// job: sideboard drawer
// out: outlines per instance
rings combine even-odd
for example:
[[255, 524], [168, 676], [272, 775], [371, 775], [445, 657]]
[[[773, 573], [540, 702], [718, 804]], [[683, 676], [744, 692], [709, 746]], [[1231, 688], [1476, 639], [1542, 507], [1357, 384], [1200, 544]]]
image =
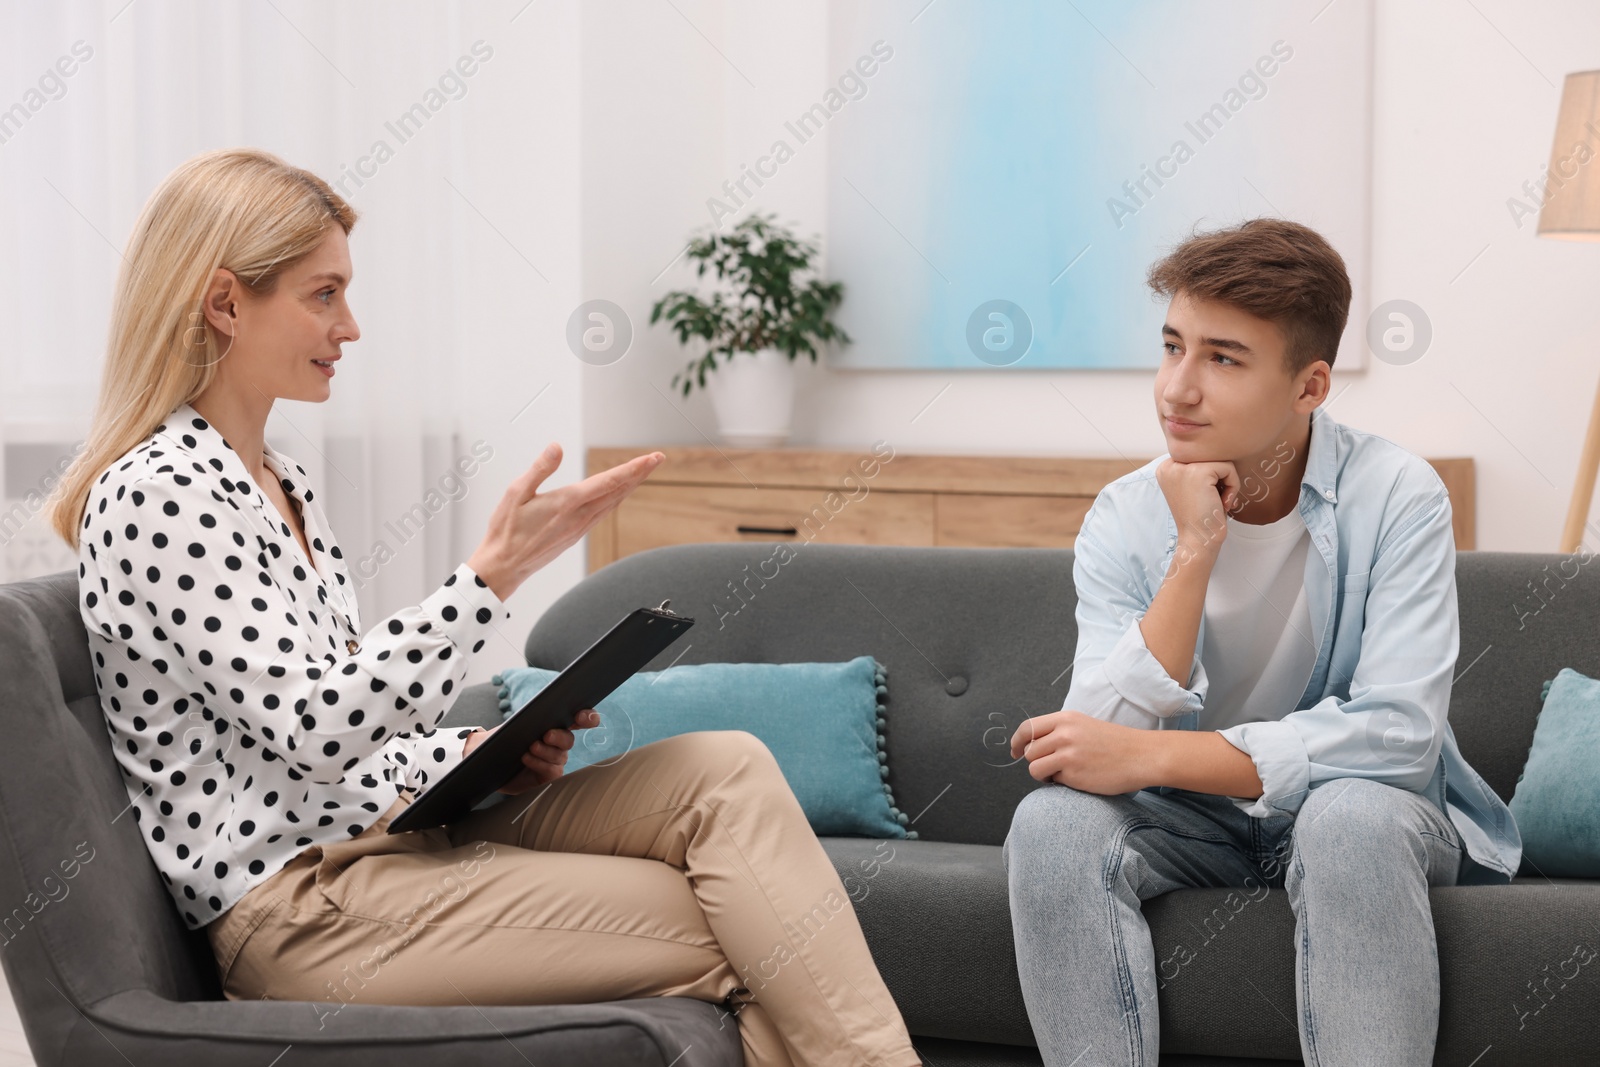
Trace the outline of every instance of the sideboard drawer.
[[694, 485], [646, 485], [635, 490], [616, 508], [615, 550], [618, 557], [661, 546], [697, 542], [778, 541], [930, 546], [934, 544], [934, 497], [929, 493], [870, 492], [853, 500], [838, 491], [770, 488], [757, 489]]
[[1093, 497], [950, 493], [938, 495], [935, 502], [935, 544], [942, 546], [977, 547], [1032, 547], [1071, 548], [1084, 516], [1093, 502]]
[[[1149, 462], [1142, 457], [1100, 458], [902, 454], [874, 447], [871, 452], [798, 449], [744, 449], [663, 445], [668, 460], [614, 510], [604, 515], [588, 534], [588, 567], [592, 571], [640, 550], [691, 542], [779, 541], [921, 546], [1073, 548], [1086, 513], [1103, 486]], [[1429, 459], [1450, 494], [1457, 550], [1474, 549], [1475, 476], [1472, 458]], [[599, 473], [651, 449], [646, 446], [597, 447], [588, 452], [587, 473]]]

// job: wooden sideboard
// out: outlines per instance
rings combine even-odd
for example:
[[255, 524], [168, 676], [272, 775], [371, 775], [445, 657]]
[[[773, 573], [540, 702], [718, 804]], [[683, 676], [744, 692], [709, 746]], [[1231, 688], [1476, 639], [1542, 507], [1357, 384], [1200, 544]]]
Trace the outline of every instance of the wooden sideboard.
[[[666, 545], [695, 542], [782, 541], [924, 546], [1071, 547], [1083, 518], [1101, 488], [1149, 459], [927, 455], [896, 452], [883, 444], [854, 451], [653, 446], [591, 448], [586, 457], [591, 475], [649, 451], [664, 451], [667, 461], [589, 533], [588, 567], [591, 572], [629, 554]], [[1474, 548], [1475, 474], [1471, 457], [1429, 460], [1451, 493], [1457, 549]]]

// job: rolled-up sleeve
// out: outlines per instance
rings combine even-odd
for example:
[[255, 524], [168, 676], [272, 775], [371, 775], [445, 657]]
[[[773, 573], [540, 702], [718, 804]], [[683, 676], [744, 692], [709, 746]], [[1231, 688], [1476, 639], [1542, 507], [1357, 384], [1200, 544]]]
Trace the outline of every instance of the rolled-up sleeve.
[[1086, 515], [1074, 544], [1073, 574], [1076, 596], [1077, 647], [1072, 669], [1072, 681], [1063, 706], [1103, 720], [1137, 728], [1154, 729], [1165, 719], [1201, 709], [1209, 683], [1198, 655], [1193, 656], [1189, 678], [1181, 686], [1147, 647], [1139, 624], [1153, 597], [1139, 586], [1125, 554], [1110, 546], [1126, 545], [1110, 486], [1101, 492]]
[[[1275, 721], [1244, 723], [1218, 732], [1252, 758], [1265, 790], [1258, 799], [1231, 798], [1243, 812], [1255, 816], [1295, 813], [1318, 782], [1341, 777], [1364, 777], [1420, 793], [1432, 778], [1444, 742], [1452, 676], [1459, 649], [1459, 626], [1451, 504], [1442, 487], [1434, 497], [1401, 517], [1379, 546], [1366, 589], [1360, 651], [1346, 700], [1333, 695]], [[1347, 600], [1343, 611], [1358, 610]]]

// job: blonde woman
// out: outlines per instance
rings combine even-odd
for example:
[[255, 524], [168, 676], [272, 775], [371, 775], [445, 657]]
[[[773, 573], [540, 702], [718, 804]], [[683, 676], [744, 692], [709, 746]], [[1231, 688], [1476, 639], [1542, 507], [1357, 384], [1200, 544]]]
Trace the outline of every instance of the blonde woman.
[[[810, 940], [789, 936], [818, 903], [848, 898], [766, 746], [745, 731], [696, 732], [644, 746], [614, 764], [562, 774], [573, 733], [555, 729], [530, 748], [504, 794], [540, 788], [536, 804], [498, 804], [442, 828], [387, 835], [391, 818], [486, 736], [483, 730], [435, 730], [517, 586], [588, 531], [664, 458], [656, 452], [557, 490], [542, 487], [561, 459], [553, 443], [508, 487], [477, 550], [425, 599], [363, 631], [344, 558], [302, 467], [263, 440], [273, 402], [327, 400], [343, 345], [360, 337], [347, 297], [353, 274], [347, 239], [357, 213], [318, 177], [259, 150], [205, 152], [178, 167], [154, 193], [136, 224], [117, 285], [103, 382], [89, 437], [51, 506], [55, 529], [79, 550], [80, 602], [111, 742], [147, 849], [188, 928], [206, 930], [226, 997], [316, 1001], [327, 1023], [347, 1001], [398, 1004], [522, 1004], [679, 995], [722, 1004], [724, 1025], [738, 1025], [747, 1064], [920, 1064], [850, 908]], [[576, 727], [599, 723], [591, 708]]]

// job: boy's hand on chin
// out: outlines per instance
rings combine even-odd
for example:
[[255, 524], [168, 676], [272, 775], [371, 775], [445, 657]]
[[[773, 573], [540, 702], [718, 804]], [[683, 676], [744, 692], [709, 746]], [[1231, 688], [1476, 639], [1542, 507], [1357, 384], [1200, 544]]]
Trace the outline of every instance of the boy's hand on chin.
[[1157, 480], [1173, 516], [1180, 538], [1217, 549], [1226, 535], [1225, 516], [1234, 514], [1246, 503], [1236, 466], [1230, 461], [1201, 461], [1184, 464], [1168, 457], [1156, 470]]
[[1011, 756], [1028, 758], [1030, 775], [1040, 781], [1053, 781], [1087, 792], [1106, 795], [1130, 793], [1153, 783], [1149, 744], [1150, 732], [1104, 721], [1074, 710], [1065, 709], [1025, 719], [1011, 738]]

